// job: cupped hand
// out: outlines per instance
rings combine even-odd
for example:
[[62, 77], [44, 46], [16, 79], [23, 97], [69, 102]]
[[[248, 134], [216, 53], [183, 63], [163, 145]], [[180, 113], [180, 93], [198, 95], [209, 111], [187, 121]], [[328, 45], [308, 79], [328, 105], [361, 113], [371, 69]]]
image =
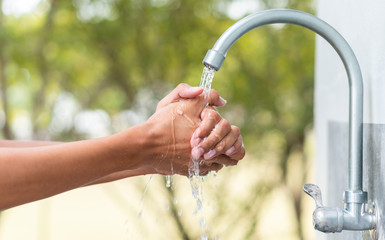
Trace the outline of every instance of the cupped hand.
[[[217, 171], [225, 165], [236, 165], [241, 158], [245, 155], [241, 137], [238, 128], [229, 124], [226, 120], [222, 119], [215, 109], [211, 107], [204, 109], [204, 102], [203, 89], [199, 87], [191, 87], [186, 84], [181, 84], [158, 103], [156, 113], [146, 122], [152, 127], [148, 128], [151, 133], [153, 145], [155, 149], [151, 158], [147, 160], [146, 165], [154, 170], [153, 172], [166, 175], [175, 174], [188, 175], [188, 170], [192, 165], [191, 157], [200, 162], [200, 173], [204, 175], [213, 170]], [[211, 90], [207, 102], [209, 106], [222, 106], [226, 103], [215, 90]]]
[[[226, 165], [236, 165], [238, 161], [244, 157], [245, 151], [241, 134], [238, 127], [230, 124], [226, 119], [222, 118], [218, 112], [214, 108], [209, 106], [202, 111], [201, 116], [202, 121], [199, 127], [195, 130], [191, 139], [191, 146], [193, 147], [192, 154], [193, 159], [198, 159], [203, 156], [205, 164], [220, 163]], [[230, 158], [217, 158], [222, 155], [226, 155]]]

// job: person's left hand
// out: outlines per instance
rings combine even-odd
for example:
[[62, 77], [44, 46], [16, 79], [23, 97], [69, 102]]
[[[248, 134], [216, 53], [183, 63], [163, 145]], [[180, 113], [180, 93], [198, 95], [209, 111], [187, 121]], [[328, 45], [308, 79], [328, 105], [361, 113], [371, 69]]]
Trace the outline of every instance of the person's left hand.
[[238, 127], [230, 125], [227, 120], [223, 119], [219, 114], [212, 106], [220, 107], [225, 105], [226, 101], [222, 98], [219, 95], [215, 90], [211, 90], [209, 96], [208, 101], [210, 106], [204, 109], [203, 102], [203, 89], [199, 87], [191, 87], [186, 84], [181, 84], [162, 100], [159, 103], [157, 107], [157, 112], [173, 103], [177, 103], [183, 99], [187, 99], [200, 98], [200, 111], [199, 109], [201, 121], [199, 122], [191, 138], [191, 146], [192, 150], [191, 157], [201, 163], [203, 171], [200, 173], [203, 175], [207, 174], [209, 170], [219, 170], [224, 165], [235, 165], [245, 156], [245, 150], [243, 146], [242, 138]]

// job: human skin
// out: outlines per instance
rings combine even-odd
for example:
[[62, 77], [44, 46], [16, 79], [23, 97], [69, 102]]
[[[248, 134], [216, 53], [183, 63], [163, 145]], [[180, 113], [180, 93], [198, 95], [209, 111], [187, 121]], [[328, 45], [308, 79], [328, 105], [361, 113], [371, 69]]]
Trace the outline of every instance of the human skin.
[[[0, 210], [41, 199], [83, 186], [111, 181], [123, 178], [147, 174], [157, 174], [170, 175], [175, 174], [188, 175], [188, 169], [191, 165], [191, 156], [201, 161], [200, 172], [205, 174], [213, 170], [219, 170], [224, 165], [236, 165], [245, 154], [240, 135], [230, 126], [218, 127], [222, 119], [213, 109], [207, 109], [202, 112], [203, 101], [202, 88], [192, 88], [187, 85], [180, 85], [160, 102], [155, 113], [144, 123], [133, 127], [114, 135], [97, 139], [65, 143], [53, 142], [20, 142], [1, 140], [0, 145]], [[208, 99], [209, 105], [220, 106], [225, 103], [214, 90]], [[218, 144], [226, 146], [214, 156], [207, 157], [207, 153]], [[230, 153], [226, 153], [231, 148], [236, 149]]]

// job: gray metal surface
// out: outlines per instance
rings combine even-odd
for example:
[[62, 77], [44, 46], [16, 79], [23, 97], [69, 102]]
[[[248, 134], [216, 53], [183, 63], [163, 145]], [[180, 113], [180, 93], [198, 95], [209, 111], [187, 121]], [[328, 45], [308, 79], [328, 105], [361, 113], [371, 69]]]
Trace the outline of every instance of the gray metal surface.
[[343, 214], [341, 208], [317, 208], [314, 215], [314, 222], [320, 225], [315, 224], [317, 230], [324, 232], [330, 232], [341, 231], [342, 229], [353, 230], [370, 229], [374, 228], [376, 223], [374, 214], [368, 213], [363, 210], [367, 201], [367, 193], [362, 190], [363, 171], [362, 152], [362, 136], [363, 106], [363, 85], [361, 72], [359, 64], [351, 48], [344, 38], [332, 27], [328, 24], [320, 19], [310, 14], [293, 10], [267, 10], [245, 17], [230, 27], [217, 41], [212, 49], [208, 51], [203, 61], [204, 65], [209, 66], [217, 70], [219, 70], [224, 61], [228, 50], [239, 38], [249, 31], [260, 26], [276, 23], [289, 23], [305, 27], [317, 33], [330, 43], [339, 55], [345, 67], [348, 76], [349, 84], [349, 135], [345, 140], [349, 145], [347, 156], [348, 156], [348, 189], [346, 190], [344, 199], [345, 203]]
[[[359, 232], [345, 232], [328, 235], [328, 240], [336, 240], [381, 239], [385, 239], [384, 228], [384, 223], [380, 220], [384, 217], [382, 209], [385, 209], [385, 147], [385, 124], [364, 124], [363, 131], [363, 164], [364, 176], [363, 187], [368, 193], [368, 198], [370, 203], [375, 203], [375, 208], [379, 216], [376, 233], [378, 238], [371, 238], [369, 231]], [[326, 202], [329, 205], [343, 207], [343, 198], [341, 194], [345, 187], [348, 180], [348, 175], [346, 171], [347, 167], [347, 159], [348, 145], [345, 140], [348, 136], [348, 123], [329, 122], [328, 127], [328, 159], [329, 165], [328, 178], [328, 192]]]

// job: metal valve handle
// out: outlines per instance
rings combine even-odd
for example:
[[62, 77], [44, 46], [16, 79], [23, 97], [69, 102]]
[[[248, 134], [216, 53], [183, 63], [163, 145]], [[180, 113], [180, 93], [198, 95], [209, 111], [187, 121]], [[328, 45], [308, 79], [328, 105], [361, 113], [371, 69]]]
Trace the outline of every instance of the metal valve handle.
[[317, 208], [323, 207], [321, 191], [319, 187], [320, 186], [318, 186], [314, 184], [305, 184], [303, 187], [303, 191], [313, 198], [315, 202]]
[[303, 187], [304, 192], [306, 193], [314, 199], [316, 205], [316, 209], [313, 213], [313, 222], [314, 228], [318, 230], [326, 233], [333, 232], [342, 232], [344, 222], [343, 219], [344, 214], [342, 210], [338, 208], [334, 208], [324, 207], [322, 201], [322, 197], [320, 188], [314, 184], [305, 184]]

